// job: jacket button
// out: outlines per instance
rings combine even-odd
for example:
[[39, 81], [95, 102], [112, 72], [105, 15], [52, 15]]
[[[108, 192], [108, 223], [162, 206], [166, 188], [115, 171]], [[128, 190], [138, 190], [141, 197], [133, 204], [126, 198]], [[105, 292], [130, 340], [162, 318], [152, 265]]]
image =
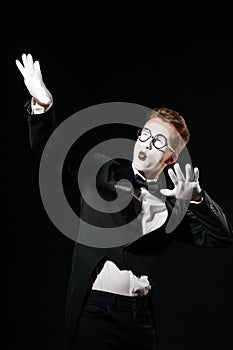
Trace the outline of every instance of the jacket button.
[[219, 216], [219, 214], [217, 210], [215, 208], [213, 204], [210, 204], [209, 206], [213, 213], [217, 216]]

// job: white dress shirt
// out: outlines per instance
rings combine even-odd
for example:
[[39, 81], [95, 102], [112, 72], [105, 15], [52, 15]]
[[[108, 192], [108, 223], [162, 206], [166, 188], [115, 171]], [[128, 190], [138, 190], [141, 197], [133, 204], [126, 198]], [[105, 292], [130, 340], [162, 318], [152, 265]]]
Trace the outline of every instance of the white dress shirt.
[[[140, 294], [141, 295], [146, 295], [151, 288], [148, 277], [144, 275], [139, 277], [135, 276], [130, 270], [121, 270], [111, 261], [107, 260], [104, 265], [103, 268], [97, 276], [92, 287], [92, 289], [105, 291], [123, 295], [132, 296]], [[141, 222], [143, 235], [160, 227], [166, 221], [168, 213], [165, 203], [160, 199], [154, 196], [146, 189], [142, 186], [141, 191], [142, 207], [138, 219], [139, 225]], [[145, 179], [132, 165], [134, 173]]]

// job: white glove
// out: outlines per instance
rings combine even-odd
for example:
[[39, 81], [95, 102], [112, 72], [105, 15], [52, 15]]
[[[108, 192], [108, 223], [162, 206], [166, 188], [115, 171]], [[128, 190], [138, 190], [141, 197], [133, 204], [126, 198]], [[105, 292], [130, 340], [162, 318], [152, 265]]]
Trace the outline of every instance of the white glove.
[[188, 162], [185, 167], [185, 177], [182, 172], [180, 166], [176, 163], [174, 166], [175, 173], [171, 168], [167, 171], [174, 185], [174, 189], [170, 190], [171, 189], [161, 189], [160, 192], [166, 196], [173, 196], [179, 199], [195, 201], [201, 201], [201, 188], [199, 184], [199, 170], [196, 166], [193, 171], [191, 166]]
[[22, 58], [23, 66], [19, 60], [16, 60], [16, 64], [17, 66], [24, 78], [24, 82], [29, 92], [36, 102], [44, 107], [48, 107], [51, 104], [52, 100], [52, 96], [48, 89], [46, 87], [43, 81], [42, 75], [41, 73], [39, 61], [35, 61], [33, 64], [33, 59], [30, 53], [29, 55], [24, 54], [23, 53]]

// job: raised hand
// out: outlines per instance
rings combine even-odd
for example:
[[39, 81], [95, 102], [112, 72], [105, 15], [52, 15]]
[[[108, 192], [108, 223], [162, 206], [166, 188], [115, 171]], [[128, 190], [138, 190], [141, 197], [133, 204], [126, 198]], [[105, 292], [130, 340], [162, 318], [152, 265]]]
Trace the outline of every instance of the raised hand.
[[45, 107], [49, 106], [52, 101], [52, 96], [51, 94], [45, 85], [43, 81], [39, 61], [37, 61], [33, 62], [33, 59], [31, 54], [25, 55], [27, 54], [23, 54], [22, 57], [22, 63], [18, 60], [16, 60], [16, 64], [24, 79], [24, 82], [29, 92], [36, 102], [42, 106]]
[[201, 199], [201, 188], [199, 184], [199, 170], [196, 166], [193, 170], [188, 162], [185, 167], [185, 176], [181, 170], [180, 166], [177, 162], [174, 166], [174, 170], [170, 168], [168, 171], [168, 173], [175, 187], [172, 190], [168, 189], [161, 189], [160, 192], [166, 196], [173, 196], [179, 199], [198, 201], [202, 200]]

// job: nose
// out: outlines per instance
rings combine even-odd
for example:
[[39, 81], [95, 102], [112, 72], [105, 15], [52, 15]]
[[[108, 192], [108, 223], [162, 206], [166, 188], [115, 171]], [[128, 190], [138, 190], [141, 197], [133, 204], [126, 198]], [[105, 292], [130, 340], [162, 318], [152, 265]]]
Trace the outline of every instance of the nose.
[[151, 150], [152, 146], [152, 139], [151, 138], [149, 139], [145, 142], [145, 146], [147, 150], [148, 149]]

